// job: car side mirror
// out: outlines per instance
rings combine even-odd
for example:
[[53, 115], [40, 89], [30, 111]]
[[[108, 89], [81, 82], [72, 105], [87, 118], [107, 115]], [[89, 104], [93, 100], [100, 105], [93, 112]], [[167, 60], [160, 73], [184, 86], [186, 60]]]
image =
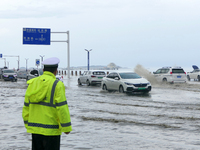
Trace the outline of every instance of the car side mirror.
[[120, 78], [118, 77], [113, 78], [116, 80], [120, 80]]

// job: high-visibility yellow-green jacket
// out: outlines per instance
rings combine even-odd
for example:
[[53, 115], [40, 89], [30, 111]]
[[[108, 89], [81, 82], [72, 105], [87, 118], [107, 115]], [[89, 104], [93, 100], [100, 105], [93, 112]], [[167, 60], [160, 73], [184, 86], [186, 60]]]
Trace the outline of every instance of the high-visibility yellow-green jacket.
[[23, 108], [22, 115], [27, 132], [37, 134], [45, 135], [49, 136], [56, 135], [61, 135], [63, 131], [64, 132], [68, 132], [72, 131], [70, 115], [67, 102], [66, 99], [65, 93], [65, 89], [64, 85], [61, 81], [57, 80], [54, 74], [50, 72], [46, 71], [44, 71], [43, 75], [40, 76], [27, 81], [28, 87], [25, 95], [25, 99]]

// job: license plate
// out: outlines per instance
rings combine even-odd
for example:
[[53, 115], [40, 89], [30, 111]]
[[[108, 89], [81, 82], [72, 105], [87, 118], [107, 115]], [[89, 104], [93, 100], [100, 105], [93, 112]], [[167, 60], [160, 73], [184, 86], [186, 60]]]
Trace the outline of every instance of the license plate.
[[104, 77], [98, 77], [98, 79], [102, 79]]
[[14, 77], [8, 77], [12, 79]]
[[138, 90], [145, 90], [145, 88], [138, 88]]
[[181, 76], [177, 76], [177, 78], [181, 78]]

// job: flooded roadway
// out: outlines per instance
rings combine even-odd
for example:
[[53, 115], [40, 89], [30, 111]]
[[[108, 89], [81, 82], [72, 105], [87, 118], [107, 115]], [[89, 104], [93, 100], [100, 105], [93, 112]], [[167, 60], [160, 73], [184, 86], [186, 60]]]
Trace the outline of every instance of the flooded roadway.
[[[150, 149], [200, 149], [200, 114], [200, 84], [196, 82], [191, 82], [184, 84], [168, 84], [166, 85], [152, 84], [152, 91], [147, 95], [132, 95], [122, 94], [118, 92], [112, 92], [102, 91], [99, 86], [78, 86], [77, 81], [78, 77], [71, 77], [68, 81], [67, 76], [63, 78], [66, 86], [66, 95], [68, 102], [71, 116], [73, 131], [68, 135], [63, 134], [61, 141], [61, 150], [84, 149], [115, 150]], [[25, 92], [27, 86], [25, 80], [19, 80], [17, 83], [0, 81], [0, 115], [1, 119], [0, 124], [0, 149], [5, 150], [31, 150], [31, 135], [26, 132], [21, 115]]]

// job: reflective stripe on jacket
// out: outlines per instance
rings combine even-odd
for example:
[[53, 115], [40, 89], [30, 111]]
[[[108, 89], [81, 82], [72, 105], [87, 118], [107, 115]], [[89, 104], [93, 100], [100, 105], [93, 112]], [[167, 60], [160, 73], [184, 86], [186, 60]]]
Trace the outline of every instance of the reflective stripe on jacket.
[[25, 100], [23, 108], [22, 116], [24, 121], [27, 132], [36, 134], [49, 135], [61, 135], [62, 132], [69, 132], [72, 130], [71, 123], [70, 115], [66, 99], [65, 93], [65, 89], [64, 85], [61, 81], [57, 80], [54, 74], [50, 72], [46, 71], [42, 75], [36, 78], [30, 79], [32, 80], [27, 81], [28, 87], [25, 96]]

